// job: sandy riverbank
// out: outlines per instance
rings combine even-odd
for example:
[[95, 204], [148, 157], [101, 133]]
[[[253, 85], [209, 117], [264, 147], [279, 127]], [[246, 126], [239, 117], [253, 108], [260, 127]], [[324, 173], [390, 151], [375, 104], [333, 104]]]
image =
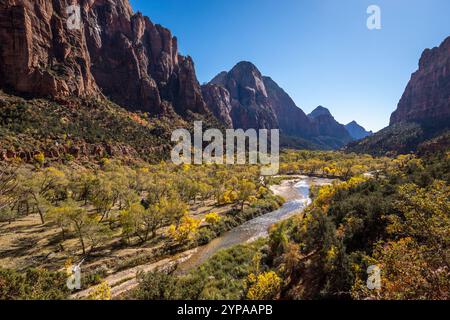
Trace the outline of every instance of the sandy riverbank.
[[302, 177], [299, 176], [294, 178], [296, 179], [284, 180], [280, 183], [282, 184], [270, 186], [270, 190], [276, 195], [281, 196], [287, 201], [291, 201], [299, 198], [299, 194], [298, 190], [293, 186], [300, 181]]

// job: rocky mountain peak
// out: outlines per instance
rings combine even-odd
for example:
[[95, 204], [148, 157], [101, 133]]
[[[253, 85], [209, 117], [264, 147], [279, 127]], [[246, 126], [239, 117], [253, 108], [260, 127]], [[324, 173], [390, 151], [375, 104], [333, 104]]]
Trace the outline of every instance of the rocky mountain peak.
[[254, 92], [254, 94], [267, 98], [267, 94], [262, 75], [256, 66], [250, 62], [245, 61], [241, 61], [234, 66], [226, 75], [226, 81], [230, 81], [226, 84], [229, 88], [233, 87], [233, 91], [238, 90], [242, 90], [248, 92]]
[[449, 122], [450, 116], [450, 36], [443, 41], [439, 47], [424, 50], [419, 62], [419, 68], [412, 76], [401, 98], [396, 111], [392, 114], [390, 124], [395, 124], [401, 122], [409, 121], [424, 122], [424, 121], [433, 122], [437, 125], [442, 126]]
[[368, 131], [363, 127], [360, 125], [355, 121], [352, 121], [346, 125], [345, 126], [345, 127], [350, 135], [354, 140], [359, 140], [365, 138], [365, 137], [373, 135], [373, 133], [372, 131]]
[[315, 108], [308, 116], [312, 118], [316, 118], [322, 116], [326, 116], [333, 117], [330, 111], [326, 108], [322, 106], [319, 106]]
[[347, 130], [344, 125], [335, 120], [335, 119], [331, 113], [328, 109], [322, 106], [317, 106], [308, 116], [308, 117], [316, 128], [318, 132], [318, 136], [323, 137], [328, 137], [329, 143], [333, 148], [337, 148], [341, 147], [349, 142], [353, 140], [353, 139]]
[[222, 71], [213, 78], [209, 83], [210, 84], [223, 85], [228, 74], [228, 72], [226, 71]]
[[[251, 62], [242, 61], [237, 64], [228, 72], [222, 72], [215, 77], [209, 84], [202, 87], [204, 98], [209, 106], [215, 113], [224, 114], [230, 107], [229, 116], [232, 119], [233, 127], [246, 129], [253, 128], [263, 128], [267, 129], [278, 128], [278, 122], [273, 110], [269, 103], [268, 96], [261, 72]], [[220, 86], [228, 92], [229, 96], [229, 101], [223, 101], [218, 94], [219, 92], [217, 88], [211, 85]], [[222, 120], [224, 116], [219, 116]]]

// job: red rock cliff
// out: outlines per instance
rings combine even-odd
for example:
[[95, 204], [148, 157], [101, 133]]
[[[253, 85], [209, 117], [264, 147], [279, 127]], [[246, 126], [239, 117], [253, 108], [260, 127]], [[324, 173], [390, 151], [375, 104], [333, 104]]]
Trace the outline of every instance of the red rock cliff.
[[419, 121], [434, 119], [441, 121], [450, 118], [450, 37], [448, 37], [440, 46], [432, 49], [426, 49], [423, 53], [419, 63], [419, 68], [412, 76], [398, 105], [397, 110], [391, 115], [391, 125], [403, 121]]
[[[178, 55], [177, 42], [169, 30], [154, 24], [140, 13], [133, 13], [128, 0], [0, 0], [0, 87], [14, 92], [33, 96], [104, 95], [120, 105], [132, 110], [141, 110], [157, 113], [161, 112], [166, 105], [172, 105], [176, 111], [183, 114], [189, 111], [201, 113], [206, 112], [206, 106], [202, 98], [200, 86], [197, 80], [192, 59]], [[69, 30], [67, 8], [71, 4], [80, 5], [80, 28]]]

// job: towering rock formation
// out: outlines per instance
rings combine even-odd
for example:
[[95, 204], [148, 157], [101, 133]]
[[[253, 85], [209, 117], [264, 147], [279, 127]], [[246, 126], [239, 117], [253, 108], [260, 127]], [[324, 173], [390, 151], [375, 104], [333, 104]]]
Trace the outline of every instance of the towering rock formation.
[[284, 90], [277, 85], [271, 78], [263, 76], [256, 66], [249, 62], [244, 61], [235, 65], [230, 72], [221, 72], [208, 84], [203, 86], [203, 95], [205, 100], [216, 116], [223, 121], [231, 121], [235, 128], [279, 128], [282, 134], [290, 136], [305, 137], [311, 136], [315, 134], [314, 129], [310, 121], [302, 110], [296, 106], [293, 101]]
[[392, 114], [389, 126], [371, 136], [359, 141], [349, 144], [347, 148], [350, 151], [369, 153], [378, 155], [406, 153], [428, 150], [448, 150], [449, 146], [450, 128], [450, 37], [447, 37], [439, 47], [424, 50], [419, 62], [419, 69], [412, 76], [401, 98], [396, 111]]
[[318, 134], [317, 128], [312, 124], [310, 120], [303, 111], [303, 110], [298, 107], [287, 93], [274, 81], [269, 77], [263, 77], [264, 84], [266, 88], [270, 105], [274, 111], [278, 120], [280, 129], [283, 134], [290, 136], [307, 138], [312, 137]]
[[202, 91], [203, 97], [209, 108], [215, 117], [221, 121], [227, 128], [234, 128], [233, 120], [231, 117], [231, 113], [232, 109], [230, 93], [223, 87], [215, 84], [207, 84], [202, 86]]
[[[225, 113], [227, 108], [234, 128], [240, 128], [244, 129], [255, 128], [259, 129], [263, 128], [268, 129], [278, 128], [278, 122], [275, 114], [270, 104], [263, 78], [259, 70], [251, 62], [240, 62], [229, 72], [222, 72], [211, 81], [209, 85], [203, 87], [204, 96], [210, 97], [215, 95], [215, 99], [207, 99], [208, 103], [213, 110], [221, 110]], [[219, 104], [220, 98], [212, 92], [217, 90], [217, 86], [223, 87], [229, 94], [229, 101], [226, 100]], [[225, 110], [220, 104], [229, 105]]]
[[365, 137], [373, 135], [373, 132], [371, 131], [366, 131], [366, 129], [358, 124], [356, 121], [351, 121], [353, 122], [348, 123], [345, 127], [350, 135], [354, 140], [359, 140], [365, 138]]
[[322, 137], [329, 137], [333, 139], [333, 142], [329, 141], [336, 146], [334, 147], [339, 147], [344, 145], [353, 140], [352, 138], [346, 129], [345, 126], [336, 121], [328, 109], [321, 106], [319, 106], [311, 112], [308, 116], [316, 127], [318, 131], [318, 135]]
[[183, 114], [189, 111], [203, 113], [207, 111], [196, 76], [192, 59], [178, 54], [177, 39], [172, 36], [169, 30], [154, 24], [140, 13], [133, 13], [128, 0], [76, 0], [69, 3], [80, 6], [80, 19], [79, 27], [71, 28], [74, 17], [68, 9], [69, 2], [64, 0], [0, 0], [0, 87], [20, 94], [57, 97], [70, 95], [83, 96], [104, 95], [120, 105], [131, 110], [140, 110], [159, 113], [171, 105], [178, 113]]
[[440, 46], [432, 49], [426, 49], [421, 56], [419, 63], [419, 68], [412, 76], [399, 103], [396, 111], [392, 114], [390, 124], [392, 125], [404, 121], [414, 121], [421, 122], [430, 120], [442, 125], [450, 120], [450, 36], [444, 40]]
[[231, 71], [219, 73], [209, 84], [202, 86], [203, 96], [209, 107], [217, 118], [227, 125], [231, 122], [233, 127], [246, 129], [251, 128], [278, 128], [289, 146], [299, 143], [303, 146], [310, 144], [325, 149], [342, 147], [352, 139], [344, 126], [335, 121], [327, 109], [318, 107], [309, 117], [299, 108], [285, 91], [274, 81], [270, 77], [262, 76], [260, 71], [252, 63], [243, 61], [234, 66]]
[[86, 95], [99, 94], [100, 91], [96, 84], [90, 69], [91, 60], [87, 48], [86, 38], [81, 31], [68, 31], [66, 24], [67, 19], [65, 1], [0, 0], [0, 87], [11, 89], [19, 93], [44, 96], [59, 96], [72, 94], [79, 95]]

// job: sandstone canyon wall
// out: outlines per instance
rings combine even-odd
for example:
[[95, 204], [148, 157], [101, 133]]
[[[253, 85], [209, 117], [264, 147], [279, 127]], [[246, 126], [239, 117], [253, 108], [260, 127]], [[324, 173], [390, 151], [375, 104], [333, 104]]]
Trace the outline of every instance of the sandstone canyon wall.
[[412, 74], [411, 78], [401, 98], [396, 111], [392, 114], [390, 124], [395, 124], [404, 121], [417, 121], [436, 120], [439, 122], [450, 120], [450, 36], [444, 40], [440, 46], [432, 49], [426, 49], [420, 58], [418, 70]]
[[412, 76], [399, 102], [396, 110], [391, 116], [390, 125], [372, 136], [348, 145], [347, 151], [370, 153], [376, 155], [393, 155], [414, 152], [425, 153], [429, 151], [434, 152], [440, 150], [448, 151], [450, 147], [450, 37], [446, 37], [439, 47], [424, 50], [419, 62], [419, 68]]
[[[22, 95], [53, 97], [73, 95], [80, 96], [105, 96], [120, 105], [130, 110], [141, 110], [153, 113], [159, 113], [172, 106], [180, 115], [188, 112], [205, 113], [207, 109], [202, 97], [200, 86], [197, 80], [192, 59], [178, 54], [177, 40], [169, 30], [154, 24], [140, 13], [133, 13], [128, 0], [78, 0], [74, 1], [54, 0], [0, 0], [0, 87]], [[65, 10], [69, 4], [78, 4], [81, 8], [81, 28], [70, 30], [67, 25], [68, 15]]]

